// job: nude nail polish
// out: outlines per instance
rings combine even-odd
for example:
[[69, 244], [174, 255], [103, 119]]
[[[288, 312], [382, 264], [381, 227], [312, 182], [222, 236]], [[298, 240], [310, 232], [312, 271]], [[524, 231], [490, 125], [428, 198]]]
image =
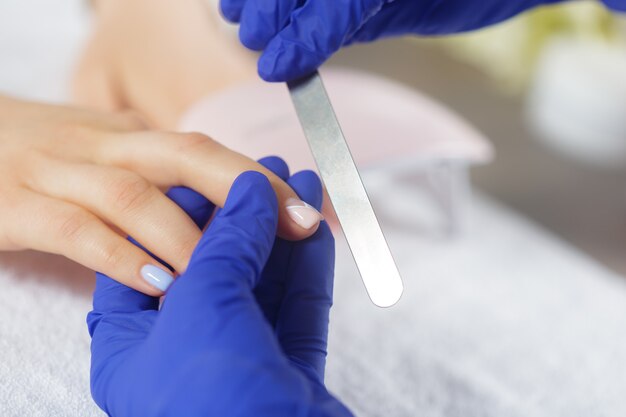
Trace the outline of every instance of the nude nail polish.
[[172, 275], [168, 272], [154, 265], [149, 264], [143, 266], [140, 272], [143, 278], [147, 283], [156, 288], [164, 292], [165, 292], [172, 283], [174, 279]]
[[303, 201], [293, 198], [289, 198], [286, 202], [286, 208], [291, 219], [300, 226], [305, 229], [310, 229], [316, 225], [325, 218], [315, 208]]

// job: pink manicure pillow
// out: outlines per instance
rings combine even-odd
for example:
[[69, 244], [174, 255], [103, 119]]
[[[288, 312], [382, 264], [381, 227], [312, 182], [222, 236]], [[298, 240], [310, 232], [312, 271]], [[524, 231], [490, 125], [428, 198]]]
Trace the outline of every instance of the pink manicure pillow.
[[[324, 82], [357, 164], [362, 167], [401, 158], [418, 158], [422, 160], [459, 159], [471, 164], [488, 162], [494, 156], [491, 144], [477, 131], [453, 112], [425, 96], [410, 88], [378, 76], [347, 69], [329, 69], [321, 71]], [[288, 162], [292, 172], [316, 168], [284, 84], [271, 84], [256, 80], [210, 96], [191, 107], [178, 124], [181, 131], [197, 131], [207, 134], [232, 149], [256, 159], [270, 155], [280, 156]]]

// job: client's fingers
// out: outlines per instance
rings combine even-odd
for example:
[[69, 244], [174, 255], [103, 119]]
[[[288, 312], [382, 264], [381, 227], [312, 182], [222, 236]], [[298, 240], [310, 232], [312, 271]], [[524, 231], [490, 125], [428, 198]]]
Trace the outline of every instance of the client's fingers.
[[201, 134], [147, 133], [143, 132], [120, 135], [124, 138], [102, 144], [100, 155], [104, 163], [129, 168], [158, 185], [185, 185], [197, 191], [219, 206], [223, 206], [234, 179], [243, 172], [253, 170], [263, 173], [270, 181], [278, 198], [279, 208], [278, 235], [289, 240], [299, 240], [307, 237], [315, 232], [321, 218], [317, 211], [308, 207], [298, 199], [296, 194], [285, 182], [258, 163], [225, 147]]
[[65, 256], [93, 270], [100, 271], [133, 288], [146, 294], [157, 296], [161, 295], [166, 286], [172, 279], [171, 274], [161, 265], [144, 252], [113, 231], [94, 215], [78, 206], [23, 190], [16, 200], [12, 211], [18, 218], [6, 222], [8, 236], [13, 241], [24, 247]]
[[[97, 273], [96, 287], [93, 302], [94, 310], [88, 316], [88, 323], [92, 336], [102, 314], [110, 312], [134, 312], [158, 309], [159, 301], [157, 297], [148, 296], [133, 289], [117, 282], [102, 273]], [[175, 187], [168, 191], [167, 196], [190, 216], [199, 228], [203, 228], [208, 221], [214, 209], [214, 205], [201, 195], [190, 189], [183, 187]]]
[[184, 270], [201, 235], [200, 230], [183, 210], [157, 188], [139, 175], [123, 169], [87, 164], [75, 164], [43, 158], [33, 169], [29, 186], [37, 192], [81, 206], [120, 229], [131, 236], [150, 252], [170, 265], [181, 274]]

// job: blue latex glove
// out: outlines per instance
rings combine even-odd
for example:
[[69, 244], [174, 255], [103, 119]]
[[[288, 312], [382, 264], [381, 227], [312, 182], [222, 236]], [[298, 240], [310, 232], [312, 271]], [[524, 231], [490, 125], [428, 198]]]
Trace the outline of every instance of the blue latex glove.
[[[343, 46], [356, 42], [366, 42], [385, 37], [409, 34], [440, 35], [472, 30], [500, 22], [525, 10], [539, 5], [555, 3], [562, 0], [332, 0], [221, 0], [221, 11], [227, 20], [240, 23], [240, 39], [246, 47], [263, 52], [258, 63], [258, 71], [261, 77], [268, 81], [285, 81], [303, 76], [313, 71]], [[605, 0], [606, 4], [616, 10], [626, 11], [626, 0]]]
[[[187, 271], [172, 284], [159, 312], [159, 300], [136, 291], [98, 273], [93, 308], [87, 319], [92, 340], [91, 388], [93, 397], [99, 406], [111, 416], [274, 416], [350, 416], [350, 412], [326, 391], [323, 382], [327, 341], [328, 317], [332, 299], [334, 256], [334, 241], [326, 223], [322, 223], [315, 235], [301, 242], [288, 242], [275, 238], [277, 223], [277, 202], [269, 181], [262, 174], [247, 172], [239, 176], [233, 185], [224, 208], [217, 213], [194, 252]], [[188, 189], [178, 188], [168, 194], [200, 225], [206, 224], [214, 207], [200, 195]], [[322, 188], [316, 175], [309, 171], [295, 174], [288, 182], [302, 199], [319, 208], [322, 200]], [[286, 165], [279, 158], [269, 158], [261, 162], [285, 180], [289, 175]]]

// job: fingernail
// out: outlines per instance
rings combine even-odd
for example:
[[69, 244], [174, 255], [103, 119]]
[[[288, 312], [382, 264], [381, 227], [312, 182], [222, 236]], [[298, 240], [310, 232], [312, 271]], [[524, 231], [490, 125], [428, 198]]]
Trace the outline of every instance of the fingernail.
[[286, 208], [291, 219], [300, 226], [305, 229], [310, 229], [325, 218], [316, 209], [305, 202], [294, 198], [289, 198], [286, 202]]
[[149, 264], [143, 266], [140, 271], [143, 278], [147, 283], [156, 288], [164, 292], [165, 292], [172, 283], [174, 279], [172, 275], [168, 272], [154, 265]]

